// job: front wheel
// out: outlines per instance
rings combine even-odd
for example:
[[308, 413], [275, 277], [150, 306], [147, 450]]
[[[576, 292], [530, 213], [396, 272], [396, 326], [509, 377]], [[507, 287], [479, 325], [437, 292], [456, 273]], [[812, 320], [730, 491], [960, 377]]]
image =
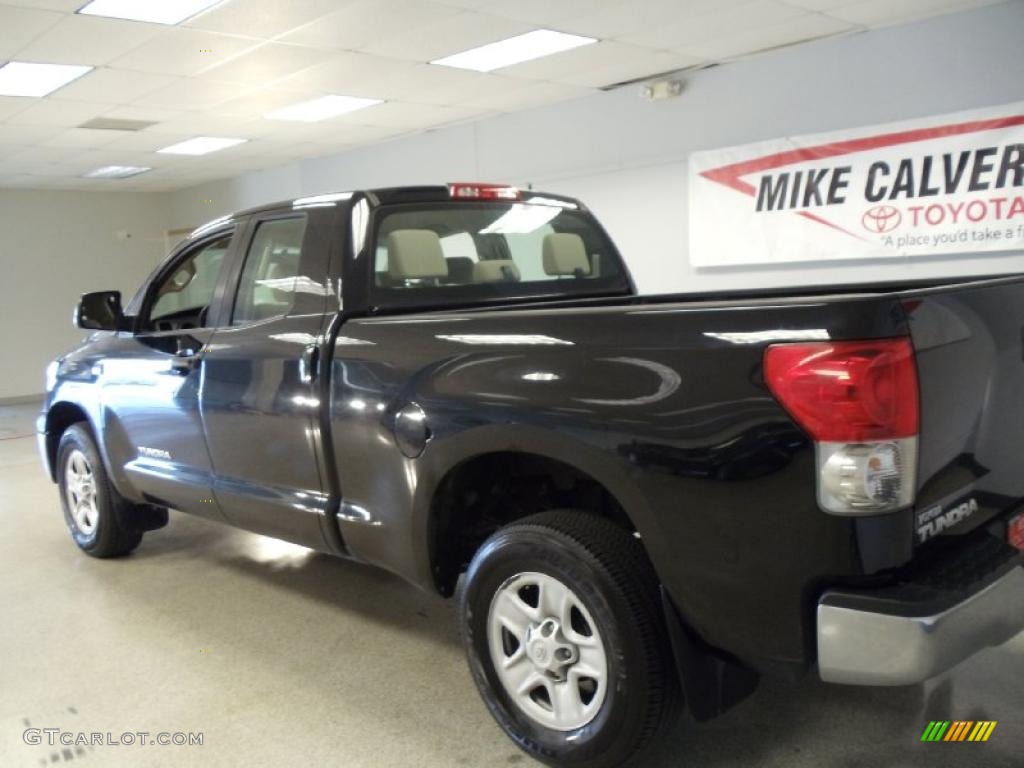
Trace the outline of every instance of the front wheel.
[[473, 676], [487, 706], [506, 733], [528, 754], [551, 765], [602, 768], [621, 765], [639, 754], [678, 715], [680, 693], [658, 599], [657, 578], [637, 538], [606, 520], [584, 512], [557, 510], [530, 517], [497, 531], [478, 551], [468, 570], [460, 598], [461, 626]]
[[70, 426], [61, 437], [57, 454], [58, 480], [66, 523], [74, 541], [87, 554], [100, 558], [113, 557], [130, 553], [141, 541], [143, 532], [125, 526], [125, 511], [131, 506], [120, 497], [110, 483], [97, 448], [87, 427], [80, 423]]

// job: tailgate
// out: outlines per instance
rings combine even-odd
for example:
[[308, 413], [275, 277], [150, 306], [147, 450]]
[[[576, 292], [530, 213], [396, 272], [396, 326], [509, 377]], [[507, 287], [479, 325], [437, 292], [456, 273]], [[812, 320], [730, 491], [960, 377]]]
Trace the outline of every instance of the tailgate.
[[1006, 525], [1006, 517], [1024, 500], [1024, 276], [933, 288], [901, 294], [917, 356], [921, 404], [916, 540], [919, 546], [966, 534], [988, 523], [994, 529]]

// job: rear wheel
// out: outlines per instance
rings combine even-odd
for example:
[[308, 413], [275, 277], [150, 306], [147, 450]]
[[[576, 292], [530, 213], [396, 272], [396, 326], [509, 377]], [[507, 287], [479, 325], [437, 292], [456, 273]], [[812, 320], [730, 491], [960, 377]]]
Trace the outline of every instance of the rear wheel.
[[532, 516], [496, 532], [478, 551], [468, 570], [460, 598], [461, 625], [474, 679], [489, 709], [507, 734], [526, 752], [550, 765], [607, 768], [625, 763], [642, 751], [679, 713], [680, 694], [659, 603], [657, 578], [637, 538], [609, 521], [582, 512], [559, 510]]
[[[58, 482], [60, 488], [65, 520], [74, 541], [86, 553], [99, 558], [113, 557], [130, 553], [142, 540], [142, 531], [129, 526], [128, 522], [135, 507], [120, 496], [110, 483], [98, 451], [87, 427], [80, 423], [68, 428], [61, 437], [57, 452]], [[153, 508], [139, 507], [152, 516]]]

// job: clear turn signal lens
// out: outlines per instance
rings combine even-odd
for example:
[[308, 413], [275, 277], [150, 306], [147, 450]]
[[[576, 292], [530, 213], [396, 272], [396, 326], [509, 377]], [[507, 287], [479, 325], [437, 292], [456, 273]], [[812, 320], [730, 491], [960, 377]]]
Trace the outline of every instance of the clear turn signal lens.
[[817, 460], [820, 480], [818, 498], [821, 508], [833, 513], [848, 515], [869, 515], [895, 511], [913, 504], [916, 481], [917, 451], [917, 437], [867, 443], [841, 443], [825, 442], [817, 444]]

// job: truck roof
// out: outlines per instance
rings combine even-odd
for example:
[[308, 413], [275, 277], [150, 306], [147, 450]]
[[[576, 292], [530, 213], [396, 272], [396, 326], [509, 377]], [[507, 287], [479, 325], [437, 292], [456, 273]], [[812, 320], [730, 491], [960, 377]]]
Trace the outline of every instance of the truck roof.
[[324, 207], [357, 195], [365, 195], [380, 204], [427, 202], [444, 202], [456, 199], [469, 200], [473, 197], [453, 197], [452, 190], [457, 187], [477, 186], [488, 189], [507, 189], [517, 193], [517, 198], [476, 198], [502, 202], [516, 200], [527, 202], [537, 199], [559, 203], [581, 210], [588, 210], [580, 201], [563, 195], [518, 188], [508, 185], [461, 183], [386, 187], [330, 192], [278, 201], [237, 211], [214, 219], [198, 227], [190, 234], [188, 238], [207, 233], [236, 218], [284, 209], [298, 209]]

